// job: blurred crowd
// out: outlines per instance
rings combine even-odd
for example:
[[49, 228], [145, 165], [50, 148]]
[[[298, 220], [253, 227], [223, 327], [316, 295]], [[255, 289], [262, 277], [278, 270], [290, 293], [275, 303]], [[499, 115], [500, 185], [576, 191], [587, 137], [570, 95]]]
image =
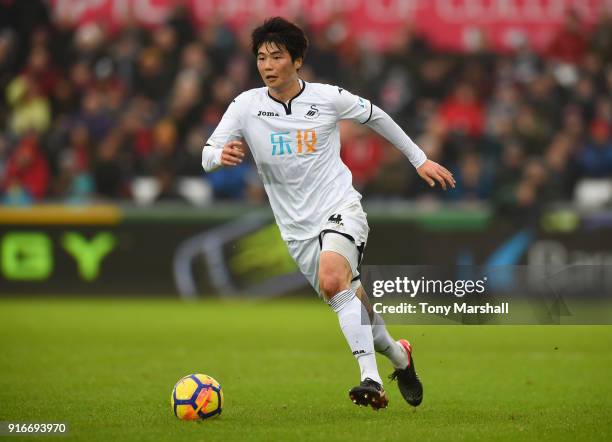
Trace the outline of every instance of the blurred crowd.
[[[5, 204], [25, 204], [40, 201], [134, 200], [144, 202], [178, 198], [198, 204], [219, 200], [265, 201], [265, 194], [252, 161], [205, 176], [201, 168], [201, 148], [231, 100], [243, 90], [262, 86], [250, 48], [250, 26], [237, 32], [215, 19], [203, 27], [194, 27], [186, 10], [178, 7], [164, 25], [151, 29], [129, 25], [111, 34], [102, 24], [75, 25], [65, 20], [52, 18], [43, 3], [12, 1], [0, 15], [0, 199]], [[431, 191], [422, 184], [402, 154], [364, 126], [342, 123], [343, 159], [353, 173], [355, 186], [367, 199], [435, 199], [490, 202], [499, 212], [521, 217], [524, 210], [548, 202], [572, 200], [581, 180], [612, 177], [612, 19], [608, 16], [588, 28], [571, 11], [544, 53], [536, 55], [523, 40], [512, 53], [496, 53], [489, 48], [483, 32], [468, 53], [452, 54], [433, 49], [409, 25], [385, 52], [373, 51], [343, 32], [344, 21], [340, 15], [316, 31], [303, 23], [311, 44], [301, 76], [306, 80], [336, 84], [369, 99], [388, 112], [425, 151], [430, 159], [446, 164], [456, 175], [458, 188], [445, 194]]]

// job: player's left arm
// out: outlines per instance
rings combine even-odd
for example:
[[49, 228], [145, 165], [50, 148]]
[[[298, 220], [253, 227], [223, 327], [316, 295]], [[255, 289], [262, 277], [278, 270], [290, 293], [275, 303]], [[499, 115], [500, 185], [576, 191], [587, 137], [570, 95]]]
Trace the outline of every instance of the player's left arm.
[[455, 187], [455, 181], [452, 174], [443, 166], [428, 159], [425, 154], [395, 122], [388, 114], [368, 100], [359, 97], [341, 88], [337, 88], [337, 92], [332, 89], [332, 100], [337, 110], [339, 119], [349, 119], [368, 126], [381, 135], [402, 152], [409, 160], [415, 168], [420, 177], [433, 187], [437, 181], [445, 191], [448, 186]]
[[454, 188], [456, 183], [452, 173], [443, 166], [435, 162], [428, 159], [425, 154], [395, 122], [386, 112], [372, 104], [371, 116], [365, 124], [381, 135], [405, 154], [415, 168], [419, 176], [428, 183], [429, 186], [434, 187], [437, 181], [443, 189], [447, 191], [447, 186]]

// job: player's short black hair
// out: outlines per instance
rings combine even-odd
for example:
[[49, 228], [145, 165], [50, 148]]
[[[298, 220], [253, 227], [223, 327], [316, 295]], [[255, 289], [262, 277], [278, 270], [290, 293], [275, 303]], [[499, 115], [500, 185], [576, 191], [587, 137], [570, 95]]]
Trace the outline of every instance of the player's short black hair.
[[293, 23], [279, 16], [266, 19], [264, 23], [252, 31], [252, 50], [254, 55], [257, 56], [259, 50], [262, 45], [266, 43], [273, 43], [282, 48], [285, 48], [289, 53], [293, 62], [299, 58], [304, 59], [308, 46], [308, 40], [302, 29]]

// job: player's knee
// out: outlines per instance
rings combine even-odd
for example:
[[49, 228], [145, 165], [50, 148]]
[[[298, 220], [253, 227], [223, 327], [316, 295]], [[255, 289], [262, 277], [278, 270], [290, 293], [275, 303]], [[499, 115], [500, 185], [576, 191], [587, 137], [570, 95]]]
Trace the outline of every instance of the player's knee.
[[336, 294], [350, 287], [350, 281], [351, 273], [346, 264], [342, 261], [344, 258], [338, 255], [337, 257], [322, 256], [319, 271], [319, 286], [322, 293], [328, 300]]
[[319, 279], [320, 289], [328, 301], [336, 294], [348, 288], [346, 282], [344, 281], [339, 273], [328, 272], [321, 275]]

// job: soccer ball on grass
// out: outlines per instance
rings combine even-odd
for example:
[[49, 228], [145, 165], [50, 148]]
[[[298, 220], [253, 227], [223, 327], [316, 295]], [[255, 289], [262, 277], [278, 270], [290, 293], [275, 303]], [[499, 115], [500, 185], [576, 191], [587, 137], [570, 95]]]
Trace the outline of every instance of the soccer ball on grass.
[[202, 374], [191, 374], [180, 379], [174, 387], [172, 394], [171, 403], [174, 413], [179, 419], [186, 420], [192, 420], [205, 419], [216, 416], [221, 414], [223, 403], [223, 393], [220, 384], [210, 376]]

